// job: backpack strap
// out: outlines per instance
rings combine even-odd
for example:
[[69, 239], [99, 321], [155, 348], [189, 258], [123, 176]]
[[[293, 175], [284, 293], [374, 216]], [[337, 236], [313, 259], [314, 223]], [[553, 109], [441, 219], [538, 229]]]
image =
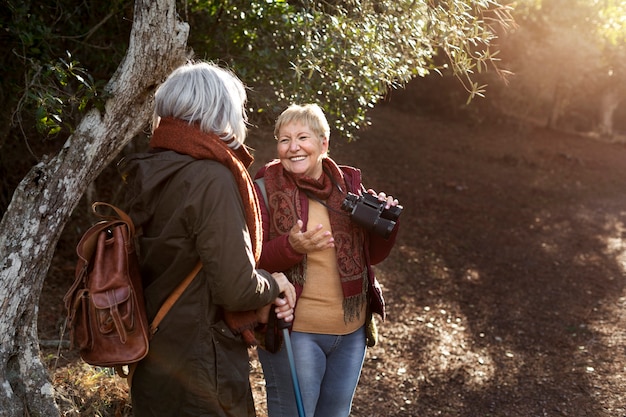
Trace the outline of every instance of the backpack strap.
[[[129, 215], [119, 208], [111, 204], [104, 202], [94, 202], [92, 205], [92, 212], [97, 216], [101, 218], [106, 221], [118, 221], [120, 220], [128, 225], [129, 230], [131, 239], [135, 236], [135, 229], [134, 224], [131, 219]], [[106, 215], [99, 212], [97, 208], [101, 206], [108, 207], [114, 211], [118, 215], [116, 216]]]
[[268, 204], [268, 200], [267, 193], [264, 181], [264, 177], [260, 177], [260, 178], [254, 180], [254, 182], [259, 188], [263, 197], [264, 202], [265, 206], [269, 208]]
[[196, 276], [202, 267], [202, 263], [200, 260], [191, 272], [186, 277], [174, 290], [160, 307], [155, 317], [150, 325], [150, 334], [153, 335], [158, 331], [158, 326], [162, 320], [185, 290]]

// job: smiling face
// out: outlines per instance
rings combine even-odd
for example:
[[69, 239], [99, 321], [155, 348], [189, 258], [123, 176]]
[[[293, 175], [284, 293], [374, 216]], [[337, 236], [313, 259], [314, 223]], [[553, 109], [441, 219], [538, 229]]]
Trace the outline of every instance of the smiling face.
[[328, 149], [328, 139], [318, 135], [306, 124], [296, 121], [281, 126], [277, 136], [277, 150], [278, 156], [284, 168], [289, 172], [297, 174], [302, 174], [319, 180], [323, 172], [322, 167], [322, 160], [326, 156]]

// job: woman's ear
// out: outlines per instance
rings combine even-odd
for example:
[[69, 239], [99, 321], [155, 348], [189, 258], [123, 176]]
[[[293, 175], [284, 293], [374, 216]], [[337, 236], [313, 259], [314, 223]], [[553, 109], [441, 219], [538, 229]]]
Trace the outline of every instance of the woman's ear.
[[322, 140], [322, 153], [326, 153], [328, 151], [329, 147], [329, 138], [327, 137], [323, 137]]

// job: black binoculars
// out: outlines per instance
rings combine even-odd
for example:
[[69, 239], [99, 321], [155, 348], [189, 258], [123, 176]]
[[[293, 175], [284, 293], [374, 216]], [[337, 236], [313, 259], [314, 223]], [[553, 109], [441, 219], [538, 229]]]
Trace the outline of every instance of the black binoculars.
[[352, 221], [362, 226], [367, 230], [388, 238], [391, 234], [402, 211], [403, 206], [393, 206], [388, 209], [385, 208], [387, 202], [378, 200], [376, 196], [367, 193], [361, 196], [349, 193], [341, 204], [341, 209], [350, 213]]

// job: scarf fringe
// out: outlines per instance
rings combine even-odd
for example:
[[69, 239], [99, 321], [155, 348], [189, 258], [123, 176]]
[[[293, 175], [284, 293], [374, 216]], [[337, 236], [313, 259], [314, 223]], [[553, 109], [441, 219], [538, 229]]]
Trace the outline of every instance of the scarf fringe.
[[360, 319], [363, 305], [368, 302], [368, 297], [369, 283], [367, 277], [367, 270], [365, 270], [363, 274], [362, 281], [362, 288], [361, 293], [355, 296], [349, 297], [345, 297], [343, 301], [344, 318], [344, 322], [347, 323]]
[[298, 284], [296, 285], [304, 286], [306, 279], [306, 272], [307, 256], [305, 255], [300, 263], [290, 268], [285, 274], [293, 284]]

